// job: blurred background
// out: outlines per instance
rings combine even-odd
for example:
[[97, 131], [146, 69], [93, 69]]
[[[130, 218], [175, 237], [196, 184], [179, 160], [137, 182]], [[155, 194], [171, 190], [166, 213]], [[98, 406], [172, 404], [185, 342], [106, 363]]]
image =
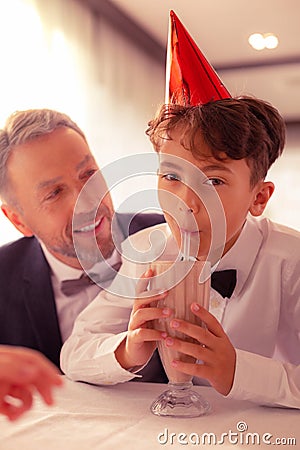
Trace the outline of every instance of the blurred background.
[[[77, 0], [0, 0], [0, 47], [1, 61], [0, 82], [1, 90], [0, 113], [0, 128], [4, 125], [6, 117], [16, 110], [32, 108], [53, 108], [69, 114], [83, 130], [101, 168], [127, 155], [153, 151], [144, 132], [148, 122], [164, 99], [166, 45], [167, 41], [169, 10], [173, 9], [217, 72], [232, 95], [251, 94], [267, 100], [279, 109], [287, 124], [287, 142], [284, 154], [269, 172], [268, 180], [275, 182], [276, 188], [265, 215], [276, 221], [300, 230], [300, 212], [299, 208], [300, 188], [299, 178], [300, 156], [300, 0], [252, 0], [248, 2], [240, 0]], [[156, 183], [155, 176], [125, 181], [111, 193], [117, 209], [126, 196], [145, 187], [154, 188]], [[21, 236], [1, 213], [0, 218], [0, 245]]]

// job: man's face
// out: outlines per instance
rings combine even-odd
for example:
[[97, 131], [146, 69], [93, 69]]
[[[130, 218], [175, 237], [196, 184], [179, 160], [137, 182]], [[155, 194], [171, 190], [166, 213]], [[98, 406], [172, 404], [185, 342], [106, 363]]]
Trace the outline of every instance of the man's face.
[[[19, 230], [26, 236], [34, 235], [43, 242], [49, 251], [61, 261], [73, 267], [81, 267], [77, 259], [72, 236], [72, 222], [74, 207], [80, 192], [85, 184], [95, 172], [99, 170], [86, 142], [76, 131], [63, 127], [45, 136], [39, 137], [14, 149], [8, 161], [8, 173], [12, 194], [17, 203], [17, 207], [9, 206], [3, 208], [4, 212]], [[114, 247], [111, 232], [111, 222], [113, 214], [113, 207], [110, 195], [108, 193], [102, 198], [101, 205], [92, 211], [92, 207], [88, 205], [85, 213], [81, 211], [81, 224], [74, 231], [83, 237], [82, 242], [88, 243], [89, 237], [95, 233], [97, 244], [102, 254], [106, 259], [112, 252]], [[89, 260], [89, 250], [83, 247], [78, 249], [81, 258]], [[104, 180], [101, 186], [106, 188]], [[103, 196], [99, 194], [99, 199]]]
[[[166, 140], [160, 148], [160, 163], [158, 188], [171, 193], [173, 197], [179, 199], [186, 207], [186, 211], [190, 211], [193, 221], [186, 221], [190, 225], [185, 225], [181, 206], [176, 209], [176, 201], [172, 201], [172, 197], [162, 191], [159, 195], [161, 205], [169, 225], [178, 245], [182, 247], [182, 232], [189, 228], [192, 238], [196, 236], [200, 246], [197, 257], [206, 257], [209, 251], [212, 239], [212, 230], [223, 226], [224, 231], [223, 254], [231, 248], [239, 236], [249, 210], [251, 213], [259, 190], [258, 184], [255, 188], [250, 188], [250, 169], [245, 160], [233, 160], [228, 158], [223, 161], [216, 160], [204, 143], [199, 142], [201, 154], [203, 154], [203, 158], [197, 160], [190, 151], [185, 149], [180, 143], [180, 133], [173, 131], [172, 140]], [[211, 220], [209, 212], [211, 205], [204, 201], [205, 197], [210, 198], [205, 194], [210, 189], [218, 198], [220, 208], [217, 219]], [[193, 169], [190, 174], [190, 185], [185, 161], [200, 169], [202, 173], [196, 180], [191, 178]], [[173, 156], [183, 159], [180, 161], [169, 164], [167, 159], [172, 160]], [[191, 184], [197, 187], [200, 197], [191, 188]], [[204, 191], [204, 197], [200, 193]]]

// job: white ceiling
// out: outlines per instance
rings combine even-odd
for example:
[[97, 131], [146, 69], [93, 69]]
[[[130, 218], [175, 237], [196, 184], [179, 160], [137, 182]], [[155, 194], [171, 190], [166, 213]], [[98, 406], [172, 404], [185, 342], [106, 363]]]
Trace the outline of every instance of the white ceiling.
[[[211, 64], [218, 70], [219, 75], [232, 95], [252, 94], [271, 102], [277, 107], [288, 121], [300, 121], [300, 0], [294, 0], [116, 0], [110, 1], [132, 18], [159, 42], [162, 46], [166, 47], [168, 28], [169, 10], [173, 9], [194, 39]], [[273, 50], [254, 51], [248, 44], [248, 36], [255, 32], [267, 33], [271, 32], [277, 35], [279, 39], [279, 46]]]

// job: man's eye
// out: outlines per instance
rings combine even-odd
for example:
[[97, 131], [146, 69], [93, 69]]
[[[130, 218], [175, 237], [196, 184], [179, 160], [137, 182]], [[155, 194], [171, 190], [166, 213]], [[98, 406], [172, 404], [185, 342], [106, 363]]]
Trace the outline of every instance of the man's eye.
[[162, 178], [168, 181], [179, 181], [181, 180], [179, 176], [176, 174], [172, 173], [169, 173], [165, 174], [160, 174], [161, 178]]
[[204, 183], [204, 184], [214, 186], [219, 186], [224, 184], [223, 180], [222, 180], [218, 178], [211, 178], [207, 179]]
[[91, 169], [85, 172], [84, 173], [82, 177], [84, 179], [90, 178], [93, 174], [94, 175], [95, 172], [97, 172], [97, 169]]
[[62, 190], [61, 188], [56, 188], [45, 197], [45, 200], [51, 200], [55, 198], [59, 195]]

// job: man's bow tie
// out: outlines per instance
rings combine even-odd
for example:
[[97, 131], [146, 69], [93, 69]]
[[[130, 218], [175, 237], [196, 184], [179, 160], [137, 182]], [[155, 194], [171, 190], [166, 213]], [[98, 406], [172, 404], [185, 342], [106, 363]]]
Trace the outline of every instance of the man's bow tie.
[[80, 278], [76, 279], [65, 280], [61, 282], [61, 290], [64, 295], [68, 296], [75, 295], [79, 293], [85, 288], [91, 285], [100, 283], [99, 285], [108, 281], [112, 281], [115, 275], [115, 272], [119, 270], [121, 265], [121, 261], [112, 266], [108, 267], [100, 274], [95, 274], [91, 273], [90, 276], [85, 273], [82, 274]]
[[234, 269], [227, 269], [229, 270], [216, 271], [212, 273], [211, 278], [211, 284], [212, 288], [219, 292], [222, 297], [225, 298], [225, 297], [230, 298], [235, 288], [237, 279], [236, 276], [236, 270]]

